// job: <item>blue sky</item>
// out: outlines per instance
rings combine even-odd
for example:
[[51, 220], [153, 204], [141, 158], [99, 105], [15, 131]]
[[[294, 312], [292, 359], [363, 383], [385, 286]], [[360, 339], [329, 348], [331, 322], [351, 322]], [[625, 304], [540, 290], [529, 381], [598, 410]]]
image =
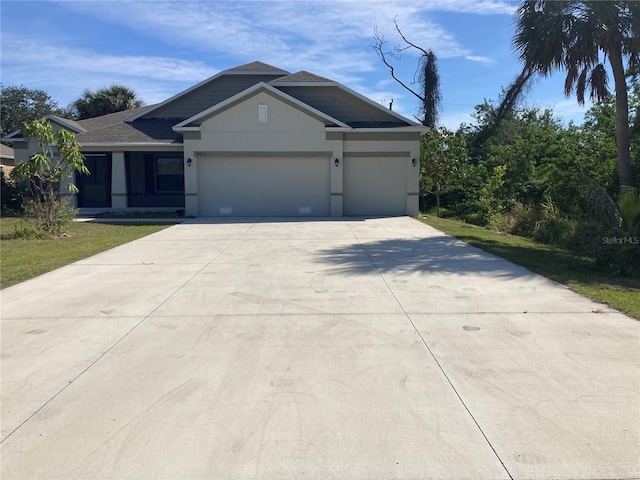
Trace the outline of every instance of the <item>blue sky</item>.
[[[337, 81], [385, 105], [393, 99], [395, 111], [412, 118], [418, 106], [414, 97], [394, 82], [372, 48], [374, 27], [381, 31], [391, 48], [400, 41], [394, 29], [394, 17], [410, 41], [436, 52], [442, 87], [441, 124], [454, 129], [462, 122], [471, 123], [474, 106], [486, 99], [495, 99], [521, 69], [511, 47], [515, 0], [413, 0], [409, 1], [361, 0], [278, 1], [274, 0], [199, 1], [111, 0], [22, 1], [2, 0], [0, 4], [1, 28], [1, 81], [4, 86], [18, 85], [45, 90], [63, 107], [80, 97], [85, 88], [94, 90], [116, 83], [131, 87], [146, 104], [157, 103], [225, 69], [257, 60], [294, 72], [306, 70]], [[562, 93], [562, 79], [560, 75], [537, 82], [528, 94], [527, 106], [552, 107], [560, 119], [580, 122], [585, 108], [578, 105], [574, 97], [565, 99]], [[407, 50], [396, 64], [398, 74], [408, 82], [412, 80], [418, 56]]]

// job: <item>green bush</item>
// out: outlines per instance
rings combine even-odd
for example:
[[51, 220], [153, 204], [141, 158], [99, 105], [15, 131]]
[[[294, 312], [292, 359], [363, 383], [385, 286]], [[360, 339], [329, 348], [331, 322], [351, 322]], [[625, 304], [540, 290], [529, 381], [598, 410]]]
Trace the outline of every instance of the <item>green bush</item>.
[[[23, 234], [28, 237], [33, 237], [58, 236], [66, 231], [78, 212], [77, 210], [70, 205], [67, 196], [61, 199], [53, 198], [44, 202], [31, 198], [24, 201], [22, 207], [22, 217], [31, 227], [31, 229], [24, 229]], [[16, 235], [22, 233], [17, 231]]]
[[23, 182], [17, 182], [9, 177], [8, 173], [2, 168], [0, 176], [0, 190], [1, 206], [2, 210], [6, 210], [17, 214], [21, 209], [22, 203], [27, 193], [28, 189], [27, 185]]

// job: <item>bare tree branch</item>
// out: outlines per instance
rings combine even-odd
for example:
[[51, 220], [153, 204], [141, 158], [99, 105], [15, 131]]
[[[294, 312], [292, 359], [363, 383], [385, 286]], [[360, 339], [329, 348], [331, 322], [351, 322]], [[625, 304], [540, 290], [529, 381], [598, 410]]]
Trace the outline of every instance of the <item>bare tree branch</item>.
[[[397, 31], [401, 37], [409, 47], [412, 47], [420, 51], [426, 56], [428, 55], [428, 51], [417, 45], [411, 42], [405, 37], [397, 23], [397, 17], [395, 17], [394, 20], [394, 24]], [[405, 49], [408, 48], [407, 46]]]
[[[389, 70], [392, 78], [420, 101], [422, 118], [418, 120], [424, 125], [434, 127], [436, 122], [439, 104], [441, 97], [439, 87], [439, 77], [436, 64], [436, 57], [432, 50], [423, 48], [408, 40], [399, 27], [396, 16], [394, 23], [396, 30], [406, 45], [396, 45], [392, 51], [385, 51], [385, 39], [380, 31], [374, 26], [374, 35], [375, 45], [372, 45], [376, 53]], [[401, 53], [410, 49], [415, 49], [421, 53], [415, 73], [412, 85], [419, 83], [421, 87], [420, 94], [396, 75], [395, 68], [389, 59], [399, 60]], [[394, 54], [394, 50], [398, 55]]]
[[395, 74], [395, 69], [393, 65], [387, 60], [387, 55], [389, 55], [396, 59], [398, 58], [392, 53], [384, 51], [384, 46], [386, 42], [383, 36], [380, 31], [376, 28], [374, 28], [374, 36], [375, 44], [372, 46], [377, 55], [388, 68], [393, 79], [398, 83], [404, 88], [415, 96], [422, 102], [424, 101], [423, 97], [421, 96], [399, 78]]

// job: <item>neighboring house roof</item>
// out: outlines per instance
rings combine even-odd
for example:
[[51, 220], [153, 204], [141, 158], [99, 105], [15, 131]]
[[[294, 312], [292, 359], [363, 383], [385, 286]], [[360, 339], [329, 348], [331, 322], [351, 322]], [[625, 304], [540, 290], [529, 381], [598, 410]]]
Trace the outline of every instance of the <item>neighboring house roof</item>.
[[6, 145], [2, 144], [0, 144], [0, 157], [2, 157], [2, 159], [14, 159], [14, 149]]

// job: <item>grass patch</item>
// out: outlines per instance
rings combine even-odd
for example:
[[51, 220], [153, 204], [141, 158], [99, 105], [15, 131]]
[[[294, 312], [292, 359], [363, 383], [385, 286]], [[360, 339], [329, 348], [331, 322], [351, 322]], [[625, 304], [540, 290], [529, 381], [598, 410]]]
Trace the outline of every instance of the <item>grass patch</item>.
[[420, 215], [419, 220], [444, 232], [491, 253], [495, 254], [530, 270], [567, 286], [574, 291], [599, 302], [605, 303], [635, 318], [640, 320], [640, 279], [613, 275], [605, 269], [593, 267], [591, 259], [580, 256], [568, 250], [555, 247], [518, 236], [499, 233], [485, 228], [450, 219], [439, 218], [432, 216]]
[[69, 236], [55, 239], [30, 239], [16, 238], [15, 230], [25, 228], [26, 223], [18, 218], [12, 218], [2, 217], [0, 221], [0, 288], [4, 288], [37, 276], [73, 262], [80, 260], [114, 247], [159, 231], [169, 225], [141, 225], [74, 222], [69, 229]]

